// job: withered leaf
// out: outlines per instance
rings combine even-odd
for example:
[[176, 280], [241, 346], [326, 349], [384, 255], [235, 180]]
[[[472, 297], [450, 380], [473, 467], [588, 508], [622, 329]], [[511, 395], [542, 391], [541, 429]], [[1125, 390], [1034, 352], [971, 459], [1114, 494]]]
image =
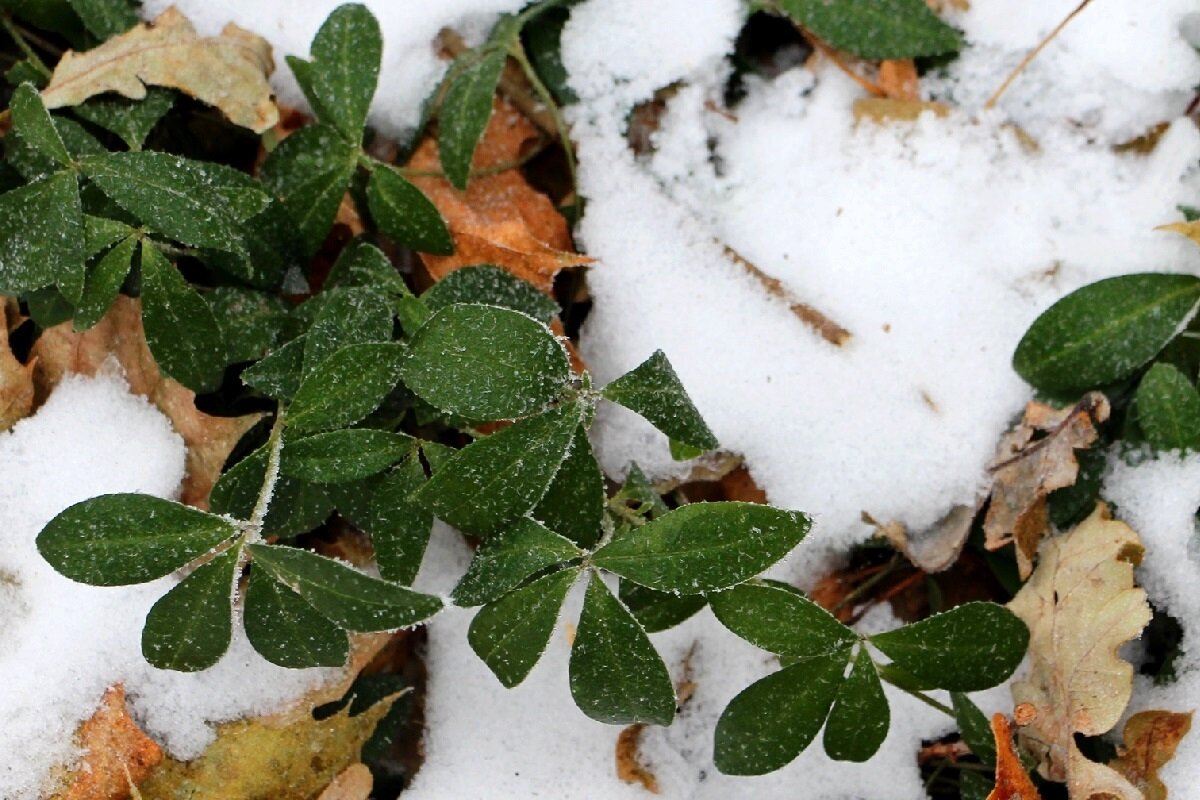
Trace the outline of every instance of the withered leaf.
[[625, 727], [618, 736], [615, 749], [616, 775], [622, 782], [639, 784], [650, 793], [657, 794], [661, 792], [656, 776], [639, 761], [639, 746], [641, 735], [646, 726], [642, 723]]
[[356, 763], [349, 766], [338, 775], [320, 795], [316, 800], [368, 800], [373, 786], [373, 777], [368, 767], [361, 763]]
[[1118, 758], [1110, 761], [1109, 765], [1137, 787], [1144, 794], [1145, 800], [1166, 800], [1169, 791], [1157, 774], [1161, 767], [1173, 758], [1179, 743], [1190, 730], [1193, 712], [1181, 713], [1162, 710], [1146, 710], [1133, 715], [1126, 723], [1123, 735], [1124, 745]]
[[150, 23], [143, 23], [87, 52], [67, 51], [56, 66], [48, 86], [41, 93], [47, 109], [76, 105], [95, 95], [112, 92], [137, 100], [145, 97], [148, 84], [177, 89], [221, 110], [233, 123], [262, 134], [279, 120], [267, 79], [274, 67], [268, 42], [230, 23], [218, 37], [200, 37], [184, 15], [171, 6]]
[[1012, 691], [1015, 702], [1033, 707], [1034, 718], [1020, 730], [1022, 746], [1037, 757], [1039, 774], [1050, 780], [1066, 782], [1071, 800], [1086, 800], [1108, 792], [1115, 800], [1141, 800], [1142, 794], [1113, 768], [1088, 760], [1075, 744], [1075, 733], [1093, 736], [1105, 733], [1117, 723], [1132, 694], [1133, 666], [1118, 656], [1118, 648], [1137, 636], [1152, 616], [1143, 590], [1134, 586], [1133, 570], [1144, 552], [1140, 539], [1128, 525], [1112, 519], [1102, 503], [1093, 514], [1071, 531], [1043, 543], [1039, 566], [1008, 607], [1028, 625], [1030, 670], [1025, 679], [1014, 683]]
[[1021, 762], [1014, 747], [1012, 729], [1006, 716], [997, 713], [991, 717], [991, 728], [995, 740], [997, 757], [995, 775], [995, 787], [986, 800], [1041, 800], [1041, 796]]
[[922, 101], [914, 99], [902, 99], [891, 97], [868, 97], [855, 100], [853, 107], [853, 116], [857, 123], [867, 121], [879, 124], [900, 121], [911, 122], [917, 120], [925, 111], [930, 111], [940, 118], [949, 115], [950, 107], [943, 103], [932, 101]]
[[9, 346], [9, 330], [17, 320], [17, 311], [16, 303], [0, 296], [0, 431], [7, 430], [16, 422], [30, 414], [34, 399], [33, 369], [35, 364], [32, 358], [28, 365], [21, 363], [14, 355]]
[[1179, 222], [1156, 227], [1155, 230], [1178, 233], [1186, 237], [1198, 245], [1200, 245], [1200, 220], [1187, 222]]
[[[994, 462], [989, 469], [993, 477], [990, 505], [984, 522], [985, 546], [992, 551], [1015, 541], [1017, 562], [1021, 578], [1027, 578], [1032, 571], [1034, 558], [1041, 540], [1049, 531], [1047, 496], [1054, 490], [1074, 485], [1080, 469], [1074, 451], [1090, 447], [1097, 439], [1096, 425], [1109, 417], [1110, 405], [1102, 393], [1090, 391], [1073, 407], [1060, 410], [1039, 402], [1032, 402], [1027, 406], [1022, 423], [1002, 439]], [[1038, 432], [1045, 434], [1044, 438], [1033, 439]]]
[[956, 562], [967, 539], [976, 515], [983, 502], [979, 501], [974, 505], [956, 505], [930, 527], [914, 534], [909, 532], [906, 526], [900, 521], [879, 522], [865, 512], [861, 515], [864, 522], [874, 526], [878, 533], [922, 571], [930, 574], [946, 570]]
[[64, 789], [54, 796], [52, 800], [123, 800], [128, 797], [130, 784], [144, 780], [151, 770], [163, 760], [162, 749], [140, 729], [127, 712], [124, 685], [117, 684], [106, 691], [99, 707], [91, 717], [81, 725], [77, 733], [77, 741], [83, 754], [63, 783]]
[[919, 81], [917, 69], [912, 59], [887, 59], [880, 63], [877, 83], [888, 98], [905, 101], [919, 101]]

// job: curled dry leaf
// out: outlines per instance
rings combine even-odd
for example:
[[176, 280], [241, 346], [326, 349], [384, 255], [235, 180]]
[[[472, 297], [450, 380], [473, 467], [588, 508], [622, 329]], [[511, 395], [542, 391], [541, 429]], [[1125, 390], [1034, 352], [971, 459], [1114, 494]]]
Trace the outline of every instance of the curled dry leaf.
[[982, 498], [975, 506], [956, 505], [931, 527], [912, 535], [900, 521], [879, 522], [864, 511], [862, 517], [864, 522], [874, 526], [878, 534], [884, 538], [913, 564], [925, 573], [936, 573], [947, 569], [955, 563], [969, 535], [973, 521], [982, 503]]
[[62, 783], [64, 789], [54, 796], [54, 800], [122, 800], [129, 797], [131, 785], [142, 781], [163, 759], [162, 749], [140, 729], [128, 714], [124, 687], [120, 683], [107, 690], [98, 709], [77, 731], [77, 740], [83, 755]]
[[31, 412], [34, 400], [33, 372], [35, 363], [32, 358], [29, 364], [22, 364], [13, 354], [9, 345], [9, 333], [18, 319], [18, 310], [15, 303], [6, 298], [0, 297], [0, 431], [6, 430]]
[[67, 51], [56, 66], [48, 86], [42, 92], [43, 101], [49, 109], [76, 105], [96, 95], [112, 91], [134, 100], [144, 98], [148, 84], [176, 89], [219, 109], [234, 123], [262, 134], [279, 120], [267, 78], [274, 69], [270, 46], [265, 40], [230, 23], [218, 37], [200, 37], [185, 16], [172, 6], [150, 23], [143, 23], [85, 53]]
[[656, 777], [648, 768], [639, 761], [639, 744], [642, 733], [646, 726], [642, 724], [636, 724], [627, 727], [620, 732], [616, 741], [615, 756], [617, 777], [627, 783], [637, 783], [653, 794], [659, 794], [661, 790]]
[[1165, 800], [1168, 796], [1167, 788], [1158, 776], [1159, 769], [1174, 757], [1179, 743], [1190, 730], [1193, 712], [1181, 713], [1162, 710], [1147, 710], [1133, 715], [1126, 723], [1123, 734], [1124, 744], [1119, 757], [1109, 762], [1109, 766], [1121, 774], [1142, 792], [1146, 800]]
[[121, 295], [98, 324], [84, 333], [75, 332], [69, 322], [47, 329], [34, 344], [32, 353], [37, 359], [34, 376], [38, 399], [43, 400], [67, 371], [93, 375], [112, 359], [119, 363], [133, 392], [146, 397], [166, 415], [187, 446], [187, 472], [181, 491], [182, 502], [207, 509], [208, 496], [232, 448], [242, 436], [262, 415], [256, 414], [227, 418], [207, 415], [195, 408], [195, 393], [173, 380], [161, 375], [145, 341], [141, 323], [140, 302]]
[[1112, 519], [1102, 503], [1093, 514], [1069, 533], [1044, 542], [1037, 570], [1007, 607], [1030, 627], [1029, 672], [1025, 679], [1014, 683], [1012, 691], [1015, 702], [1032, 704], [1037, 716], [1020, 730], [1021, 744], [1038, 759], [1038, 771], [1049, 780], [1066, 782], [1071, 800], [1086, 800], [1109, 793], [1116, 800], [1141, 800], [1142, 794], [1116, 770], [1086, 759], [1073, 739], [1076, 733], [1091, 736], [1103, 734], [1116, 725], [1132, 693], [1133, 666], [1118, 656], [1118, 648], [1137, 636], [1152, 616], [1143, 590], [1134, 586], [1133, 570], [1144, 552], [1140, 539], [1128, 525]]
[[361, 763], [356, 763], [349, 766], [338, 775], [320, 795], [316, 800], [368, 800], [373, 786], [373, 777], [368, 767]]
[[1002, 714], [997, 713], [991, 717], [991, 727], [996, 746], [996, 755], [995, 786], [986, 800], [1041, 800], [1041, 796], [1021, 762], [1014, 747], [1012, 729], [1007, 718]]
[[[1001, 440], [996, 459], [989, 469], [993, 477], [991, 501], [984, 523], [985, 546], [992, 551], [1015, 541], [1017, 563], [1022, 579], [1030, 575], [1039, 544], [1049, 530], [1047, 496], [1054, 490], [1074, 485], [1080, 467], [1073, 451], [1090, 447], [1097, 439], [1096, 425], [1109, 417], [1110, 405], [1102, 393], [1090, 391], [1073, 407], [1059, 410], [1042, 403], [1032, 402], [1027, 406], [1022, 423]], [[1038, 432], [1045, 434], [1043, 438], [1033, 439]]]

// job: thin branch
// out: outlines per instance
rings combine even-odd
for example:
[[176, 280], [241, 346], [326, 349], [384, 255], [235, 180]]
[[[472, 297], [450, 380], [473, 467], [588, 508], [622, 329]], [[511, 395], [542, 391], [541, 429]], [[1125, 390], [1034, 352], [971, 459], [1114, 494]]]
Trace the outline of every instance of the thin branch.
[[1076, 8], [1072, 11], [1033, 48], [1009, 74], [1001, 85], [983, 105], [983, 110], [989, 110], [995, 107], [1000, 98], [1020, 74], [1061, 31], [1079, 14], [1090, 4], [1092, 0], [1082, 0]]

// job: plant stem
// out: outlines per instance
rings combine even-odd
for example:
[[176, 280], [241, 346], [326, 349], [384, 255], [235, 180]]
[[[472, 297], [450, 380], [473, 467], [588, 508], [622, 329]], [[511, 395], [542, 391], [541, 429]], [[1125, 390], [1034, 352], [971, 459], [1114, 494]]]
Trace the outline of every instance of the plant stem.
[[1076, 8], [1072, 11], [1033, 48], [1009, 74], [1001, 85], [982, 106], [984, 110], [992, 109], [1015, 80], [1040, 53], [1066, 26], [1070, 22], [1090, 4], [1091, 0], [1082, 0]]
[[885, 674], [881, 673], [880, 677], [892, 685], [909, 695], [955, 719], [956, 717], [954, 710], [950, 707], [941, 702], [918, 690], [903, 686], [889, 679]]
[[33, 49], [30, 45], [24, 32], [14, 23], [9, 15], [0, 16], [0, 25], [10, 36], [24, 55], [39, 73], [49, 80], [52, 75], [51, 71]]
[[558, 106], [549, 90], [541, 80], [529, 59], [523, 46], [518, 38], [510, 49], [510, 54], [518, 63], [551, 118], [565, 155], [573, 191], [577, 189], [576, 162], [568, 128]]
[[246, 543], [254, 543], [260, 541], [263, 522], [268, 511], [279, 473], [280, 456], [282, 447], [282, 435], [285, 425], [286, 409], [281, 405], [278, 409], [267, 443], [268, 455], [266, 470], [256, 503], [246, 527]]

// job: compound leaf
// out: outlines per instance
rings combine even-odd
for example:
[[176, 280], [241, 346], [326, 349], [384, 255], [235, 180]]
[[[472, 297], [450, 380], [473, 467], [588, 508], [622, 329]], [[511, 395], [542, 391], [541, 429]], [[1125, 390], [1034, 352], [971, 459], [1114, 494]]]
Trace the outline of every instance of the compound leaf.
[[582, 556], [583, 552], [570, 541], [528, 517], [523, 517], [510, 527], [484, 541], [478, 549], [467, 572], [454, 590], [452, 598], [456, 605], [465, 607], [490, 603], [519, 585], [530, 576], [549, 567]]
[[339, 667], [345, 663], [349, 653], [349, 644], [344, 631], [320, 614], [297, 594], [276, 580], [264, 570], [252, 570], [245, 598], [244, 624], [247, 636], [254, 649], [270, 662], [282, 667], [297, 668], [322, 666]]
[[148, 662], [158, 668], [190, 672], [206, 669], [216, 663], [229, 647], [233, 627], [231, 623], [234, 573], [239, 562], [240, 547], [232, 547], [196, 569], [155, 603], [147, 615], [142, 634], [142, 653]]
[[222, 383], [226, 361], [225, 347], [220, 328], [210, 307], [157, 248], [144, 241], [141, 250], [141, 278], [143, 309], [142, 317], [146, 341], [158, 365], [168, 375], [194, 391], [203, 392], [215, 389]]

